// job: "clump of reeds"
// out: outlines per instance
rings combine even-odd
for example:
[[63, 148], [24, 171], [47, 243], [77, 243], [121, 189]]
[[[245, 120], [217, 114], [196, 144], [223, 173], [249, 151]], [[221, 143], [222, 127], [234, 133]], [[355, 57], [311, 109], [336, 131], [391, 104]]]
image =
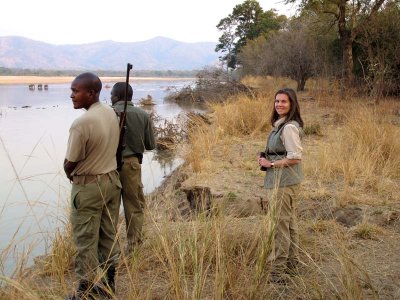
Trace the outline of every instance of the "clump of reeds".
[[157, 104], [153, 101], [153, 99], [151, 95], [147, 95], [147, 97], [145, 98], [141, 98], [139, 101], [139, 105], [144, 106], [153, 106]]
[[72, 232], [71, 225], [72, 224], [68, 223], [63, 230], [57, 230], [54, 235], [52, 242], [52, 247], [50, 253], [43, 258], [43, 273], [48, 275], [61, 285], [67, 291], [67, 286], [65, 280], [65, 275], [71, 271], [73, 265], [74, 257], [76, 250], [75, 246], [72, 240]]
[[240, 137], [259, 134], [265, 131], [269, 126], [269, 117], [273, 100], [273, 94], [265, 93], [254, 97], [250, 97], [243, 95], [224, 103], [211, 104], [212, 111], [212, 124], [201, 119], [197, 120], [192, 120], [190, 129], [188, 132], [188, 136], [190, 147], [187, 152], [186, 159], [196, 173], [203, 170], [208, 161], [212, 161], [211, 157], [214, 149], [217, 145], [223, 144], [230, 136], [235, 137]]
[[179, 121], [169, 120], [162, 118], [158, 115], [156, 113], [152, 113], [151, 116], [154, 123], [154, 132], [156, 140], [156, 144], [157, 149], [162, 150], [171, 150], [176, 149], [177, 145], [185, 138], [185, 133]]
[[271, 113], [271, 109], [273, 101], [273, 95], [264, 95], [254, 98], [242, 95], [238, 97], [233, 101], [228, 101], [224, 103], [211, 105], [214, 112], [216, 126], [220, 133], [234, 136], [251, 135], [259, 133], [269, 127], [269, 118]]

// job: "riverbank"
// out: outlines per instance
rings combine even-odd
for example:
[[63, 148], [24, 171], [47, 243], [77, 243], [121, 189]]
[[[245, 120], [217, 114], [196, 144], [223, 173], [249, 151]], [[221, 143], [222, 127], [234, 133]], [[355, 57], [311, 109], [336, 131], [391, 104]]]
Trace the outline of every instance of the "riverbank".
[[[270, 129], [267, 117], [270, 113], [275, 89], [288, 83], [255, 82], [259, 89], [255, 98], [237, 97], [230, 103], [212, 105], [211, 125], [198, 120], [189, 136], [190, 143], [184, 150], [186, 162], [179, 170], [167, 179], [149, 209], [157, 215], [162, 213], [159, 203], [168, 203], [166, 213], [171, 220], [197, 222], [206, 215], [215, 215], [215, 231], [207, 232], [200, 224], [187, 226], [202, 227], [192, 231], [193, 237], [207, 235], [202, 242], [209, 247], [215, 247], [214, 258], [223, 259], [220, 266], [217, 261], [210, 268], [223, 268], [224, 292], [234, 298], [279, 299], [396, 299], [400, 297], [400, 259], [398, 255], [400, 248], [400, 161], [400, 104], [399, 99], [384, 99], [376, 106], [369, 99], [349, 96], [346, 102], [340, 101], [337, 93], [318, 82], [307, 91], [298, 93], [305, 127], [303, 164], [306, 176], [298, 207], [301, 262], [298, 274], [290, 278], [287, 288], [267, 284], [268, 268], [264, 261], [268, 246], [268, 222], [264, 213], [268, 206], [263, 187], [263, 173], [259, 170], [256, 158], [258, 153], [264, 149], [266, 137]], [[179, 223], [177, 231], [186, 227]], [[207, 251], [202, 257], [207, 257]]]
[[[71, 83], [74, 77], [70, 76], [62, 76], [58, 77], [54, 76], [50, 77], [44, 76], [0, 76], [0, 85], [21, 84], [54, 84]], [[159, 80], [160, 81], [170, 81], [191, 80], [195, 78], [185, 78], [173, 77], [169, 78], [165, 77], [131, 77], [130, 81], [136, 80], [149, 81]], [[99, 77], [104, 82], [112, 82], [125, 81], [125, 77]]]
[[[154, 193], [148, 197], [145, 224], [145, 240], [132, 256], [122, 255], [117, 278], [117, 299], [371, 299], [397, 299], [400, 295], [400, 196], [397, 189], [400, 184], [400, 133], [399, 99], [384, 99], [377, 105], [370, 105], [368, 100], [349, 96], [346, 102], [340, 100], [336, 93], [319, 82], [307, 87], [309, 91], [298, 94], [305, 126], [303, 165], [306, 177], [298, 206], [301, 262], [298, 273], [289, 277], [287, 285], [268, 284], [269, 268], [265, 261], [270, 249], [268, 220], [264, 213], [267, 207], [263, 185], [263, 173], [259, 169], [256, 156], [263, 149], [270, 126], [268, 119], [273, 104], [274, 90], [293, 82], [267, 81], [257, 83], [257, 93], [252, 97], [238, 96], [226, 103], [211, 105], [212, 112], [207, 123], [201, 118], [194, 120], [188, 131], [188, 142], [179, 150], [186, 162]], [[39, 259], [35, 269], [20, 274], [3, 293], [5, 299], [40, 299], [41, 295], [58, 299], [74, 290], [76, 282], [72, 268], [74, 251], [71, 240], [70, 231], [67, 226], [66, 231], [58, 234], [48, 255]], [[118, 235], [124, 237], [122, 223]]]

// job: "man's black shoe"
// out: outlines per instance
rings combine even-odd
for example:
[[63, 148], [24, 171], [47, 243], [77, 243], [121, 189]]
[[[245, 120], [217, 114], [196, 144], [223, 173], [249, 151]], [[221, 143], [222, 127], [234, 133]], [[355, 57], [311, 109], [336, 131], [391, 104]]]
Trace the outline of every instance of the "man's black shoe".
[[93, 288], [93, 294], [100, 296], [106, 299], [113, 299], [113, 293], [110, 289], [110, 288], [105, 287], [101, 284], [96, 284]]
[[67, 296], [63, 299], [68, 300], [80, 300], [95, 299], [91, 294], [91, 284], [90, 282], [85, 280], [81, 280], [76, 291], [73, 295], [69, 296]]
[[108, 270], [107, 271], [107, 283], [110, 288], [113, 294], [114, 292], [115, 294], [115, 282], [116, 270], [114, 266], [110, 266]]

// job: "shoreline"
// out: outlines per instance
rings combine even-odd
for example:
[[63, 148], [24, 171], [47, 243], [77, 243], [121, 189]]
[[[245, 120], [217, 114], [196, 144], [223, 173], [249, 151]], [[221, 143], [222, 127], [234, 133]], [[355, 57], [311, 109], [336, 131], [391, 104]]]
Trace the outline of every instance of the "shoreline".
[[[70, 83], [76, 77], [72, 76], [0, 76], [0, 85], [11, 85], [34, 84], [57, 84]], [[188, 77], [131, 77], [129, 81], [152, 81], [154, 80], [165, 81], [194, 80], [196, 78]], [[106, 76], [104, 77], [100, 77], [103, 83], [110, 82], [125, 81], [125, 77], [114, 77]]]

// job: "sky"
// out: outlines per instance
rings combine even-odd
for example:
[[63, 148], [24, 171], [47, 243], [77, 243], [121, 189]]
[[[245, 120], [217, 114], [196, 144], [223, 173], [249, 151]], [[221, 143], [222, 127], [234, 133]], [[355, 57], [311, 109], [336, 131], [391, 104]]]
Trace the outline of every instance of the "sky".
[[[109, 1], [85, 0], [2, 0], [1, 6], [0, 29], [0, 36], [21, 36], [40, 41], [58, 45], [65, 44], [81, 44], [109, 40], [120, 42], [134, 42], [147, 40], [158, 36], [162, 36], [183, 42], [217, 42], [221, 33], [215, 28], [219, 21], [231, 13], [235, 5], [243, 3], [245, 0], [115, 0]], [[278, 13], [292, 16], [295, 11], [294, 5], [285, 5], [283, 0], [258, 0], [263, 10], [276, 9]]]

